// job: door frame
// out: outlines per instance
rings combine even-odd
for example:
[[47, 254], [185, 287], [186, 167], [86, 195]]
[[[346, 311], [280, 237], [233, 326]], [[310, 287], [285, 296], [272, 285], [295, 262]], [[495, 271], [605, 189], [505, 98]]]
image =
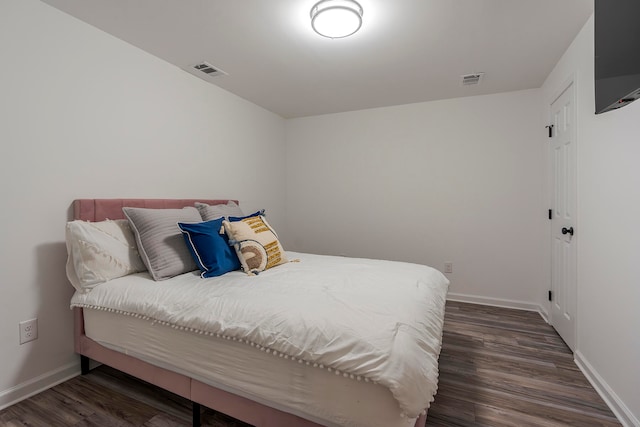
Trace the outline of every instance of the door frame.
[[[579, 320], [578, 309], [579, 280], [578, 271], [580, 225], [579, 222], [579, 195], [578, 191], [579, 185], [579, 168], [578, 164], [579, 150], [579, 139], [578, 124], [579, 120], [578, 103], [578, 81], [576, 73], [571, 73], [567, 79], [552, 94], [546, 101], [546, 120], [547, 124], [553, 124], [553, 119], [552, 104], [573, 84], [573, 90], [571, 101], [573, 104], [573, 124], [574, 149], [575, 185], [573, 189], [575, 197], [575, 227], [577, 231], [576, 236], [574, 236], [575, 244], [575, 261], [571, 267], [574, 269], [575, 284], [573, 297], [574, 301], [575, 313], [573, 313], [574, 322], [573, 326], [574, 342], [574, 353], [578, 347], [578, 324]], [[546, 209], [553, 209], [553, 185], [552, 150], [550, 141], [547, 138], [546, 145], [546, 178], [547, 194], [546, 201], [547, 205]], [[549, 266], [548, 273], [548, 289], [552, 291], [553, 257], [553, 236], [552, 221], [549, 221], [546, 246], [548, 251]], [[547, 322], [553, 326], [553, 316], [552, 303], [547, 297], [545, 306], [547, 313]]]

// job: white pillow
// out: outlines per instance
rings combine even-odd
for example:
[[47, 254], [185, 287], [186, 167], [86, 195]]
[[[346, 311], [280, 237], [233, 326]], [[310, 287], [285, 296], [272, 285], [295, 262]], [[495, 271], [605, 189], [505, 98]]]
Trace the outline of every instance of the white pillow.
[[134, 235], [127, 220], [108, 220], [100, 222], [88, 222], [79, 220], [68, 222], [66, 228], [66, 242], [68, 257], [66, 267], [67, 277], [75, 288], [82, 293], [86, 293], [98, 284], [119, 277], [146, 270], [138, 252]]

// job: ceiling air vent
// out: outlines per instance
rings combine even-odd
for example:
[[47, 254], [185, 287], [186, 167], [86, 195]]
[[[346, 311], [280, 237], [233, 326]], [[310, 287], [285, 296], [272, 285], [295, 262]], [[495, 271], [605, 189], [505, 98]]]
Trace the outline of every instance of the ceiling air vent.
[[192, 66], [193, 70], [195, 70], [199, 75], [199, 73], [203, 73], [210, 77], [220, 75], [224, 75], [228, 74], [206, 62], [202, 62]]
[[473, 74], [469, 74], [461, 76], [462, 77], [462, 81], [461, 82], [463, 86], [474, 85], [475, 85], [479, 84], [484, 74], [485, 73], [475, 73]]

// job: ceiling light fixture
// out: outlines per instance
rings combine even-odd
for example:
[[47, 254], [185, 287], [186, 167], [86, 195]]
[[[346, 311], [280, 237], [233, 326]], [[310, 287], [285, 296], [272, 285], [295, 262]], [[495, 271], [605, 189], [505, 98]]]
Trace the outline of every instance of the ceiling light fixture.
[[354, 0], [321, 0], [313, 6], [310, 13], [311, 19], [311, 26], [317, 33], [325, 37], [332, 38], [341, 38], [349, 36], [353, 34], [359, 30], [362, 24], [363, 9], [361, 5]]

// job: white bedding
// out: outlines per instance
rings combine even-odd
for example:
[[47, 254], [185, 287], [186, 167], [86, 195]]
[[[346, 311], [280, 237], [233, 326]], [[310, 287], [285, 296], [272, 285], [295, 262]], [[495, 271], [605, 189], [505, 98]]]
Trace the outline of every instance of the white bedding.
[[137, 318], [103, 310], [84, 309], [84, 322], [86, 336], [106, 347], [171, 371], [183, 374], [209, 385], [329, 427], [415, 427], [415, 419], [401, 417], [398, 405], [388, 389], [378, 384], [356, 381], [316, 368], [269, 355], [237, 341], [213, 339], [204, 335], [192, 334]]
[[229, 339], [272, 353], [290, 361], [328, 370], [353, 380], [372, 381], [389, 389], [405, 415], [413, 419], [429, 406], [437, 389], [437, 360], [440, 350], [444, 307], [448, 281], [439, 271], [425, 266], [395, 262], [289, 253], [290, 259], [299, 258], [300, 263], [289, 263], [266, 271], [254, 277], [236, 271], [218, 278], [202, 279], [195, 273], [187, 273], [167, 281], [153, 282], [145, 272], [112, 280], [97, 286], [87, 294], [75, 293], [70, 305], [115, 311], [200, 334]]

